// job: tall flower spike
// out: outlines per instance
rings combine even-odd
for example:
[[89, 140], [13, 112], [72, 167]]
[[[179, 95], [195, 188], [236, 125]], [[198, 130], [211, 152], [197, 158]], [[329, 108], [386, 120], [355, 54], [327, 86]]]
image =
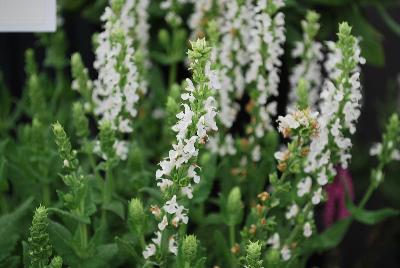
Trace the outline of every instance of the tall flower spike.
[[74, 53], [71, 58], [71, 71], [73, 79], [71, 87], [73, 88], [71, 89], [78, 91], [85, 99], [85, 105], [88, 111], [92, 109], [91, 105], [92, 101], [91, 100], [91, 96], [93, 88], [93, 84], [89, 77], [88, 69], [83, 65], [82, 59], [79, 53]]
[[63, 167], [69, 170], [76, 170], [78, 167], [78, 161], [76, 157], [76, 151], [72, 149], [71, 143], [64, 129], [60, 123], [58, 122], [57, 122], [52, 125], [53, 132], [55, 137], [55, 141], [58, 147], [58, 149], [60, 156], [63, 160]]
[[[198, 167], [196, 163], [199, 152], [199, 148], [207, 142], [208, 138], [209, 132], [218, 130], [215, 120], [217, 114], [213, 94], [214, 90], [211, 81], [205, 72], [214, 72], [208, 69], [210, 65], [209, 59], [211, 50], [204, 39], [200, 39], [195, 42], [191, 42], [192, 49], [188, 51], [190, 63], [190, 69], [193, 75], [193, 81], [187, 78], [185, 91], [181, 95], [182, 101], [182, 111], [176, 115], [178, 122], [171, 128], [176, 134], [176, 143], [172, 145], [167, 157], [159, 163], [160, 168], [156, 172], [156, 176], [157, 184], [164, 195], [166, 201], [158, 215], [161, 221], [158, 225], [159, 230], [155, 233], [156, 237], [151, 244], [148, 245], [143, 253], [144, 258], [148, 258], [154, 255], [161, 242], [158, 237], [164, 235], [166, 229], [176, 228], [181, 224], [187, 224], [188, 221], [187, 210], [180, 202], [193, 198], [193, 192], [192, 184], [197, 184], [201, 181], [197, 171]], [[177, 254], [177, 235], [173, 235], [169, 237], [169, 252]]]
[[[94, 64], [95, 69], [98, 71], [98, 78], [94, 82], [94, 87], [92, 97], [94, 105], [94, 112], [100, 119], [100, 123], [106, 121], [110, 122], [113, 128], [119, 133], [131, 133], [133, 130], [132, 119], [136, 117], [138, 112], [136, 106], [140, 98], [139, 94], [146, 92], [146, 83], [137, 66], [137, 60], [141, 58], [144, 54], [136, 53], [134, 41], [130, 34], [133, 32], [137, 34], [136, 29], [131, 27], [139, 27], [131, 13], [138, 3], [142, 9], [143, 8], [139, 3], [129, 0], [115, 0], [111, 2], [111, 7], [107, 7], [101, 19], [104, 23], [103, 30], [98, 36], [97, 40], [96, 57]], [[125, 155], [117, 151], [128, 151], [128, 142], [117, 140], [116, 151], [122, 160], [126, 159]], [[141, 42], [137, 41], [137, 49], [142, 46]]]
[[251, 28], [249, 34], [248, 47], [250, 60], [249, 67], [246, 72], [246, 81], [249, 85], [251, 101], [247, 107], [248, 111], [251, 115], [251, 123], [247, 130], [250, 137], [249, 139], [251, 148], [252, 160], [257, 162], [261, 159], [260, 146], [258, 140], [265, 136], [266, 131], [273, 129], [271, 117], [276, 115], [276, 109], [277, 105], [275, 101], [271, 101], [270, 98], [278, 95], [278, 86], [280, 81], [279, 74], [279, 69], [282, 63], [280, 58], [284, 51], [282, 46], [285, 41], [284, 14], [278, 10], [284, 5], [283, 1], [277, 0], [259, 1], [254, 9], [254, 19], [251, 20]]
[[361, 85], [359, 79], [359, 64], [365, 63], [365, 59], [361, 57], [357, 39], [351, 35], [351, 27], [346, 23], [339, 24], [338, 43], [328, 42], [327, 45], [330, 50], [326, 64], [330, 79], [326, 80], [321, 94], [319, 123], [320, 125], [320, 132], [318, 137], [314, 139], [310, 146], [310, 151], [307, 162], [306, 171], [317, 175], [319, 184], [323, 185], [327, 183], [327, 178], [332, 177], [335, 173], [332, 165], [339, 164], [346, 169], [351, 156], [349, 152], [352, 145], [350, 138], [346, 136], [355, 132], [355, 123], [360, 115]]
[[312, 109], [318, 100], [319, 90], [322, 84], [321, 63], [323, 58], [322, 49], [322, 44], [314, 40], [320, 28], [319, 21], [320, 15], [313, 11], [308, 11], [306, 15], [306, 19], [302, 21], [303, 39], [300, 41], [295, 42], [295, 46], [292, 52], [292, 57], [297, 58], [301, 61], [298, 64], [294, 66], [290, 78], [290, 82], [291, 90], [289, 94], [289, 100], [288, 109], [295, 109], [296, 102], [299, 98], [296, 88], [303, 86], [305, 86], [300, 84], [302, 77], [307, 83], [308, 95], [309, 99], [308, 101]]
[[372, 178], [374, 186], [376, 187], [380, 185], [384, 179], [383, 168], [386, 165], [390, 162], [394, 160], [400, 161], [400, 122], [399, 118], [397, 114], [393, 114], [390, 118], [388, 123], [387, 123], [385, 132], [383, 136], [382, 142], [374, 144], [370, 151], [370, 155], [377, 155], [379, 162], [378, 168], [373, 170]]

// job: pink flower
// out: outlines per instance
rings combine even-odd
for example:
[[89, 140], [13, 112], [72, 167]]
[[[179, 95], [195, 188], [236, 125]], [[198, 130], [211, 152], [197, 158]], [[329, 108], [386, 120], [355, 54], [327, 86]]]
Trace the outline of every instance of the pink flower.
[[353, 201], [354, 197], [352, 179], [348, 169], [344, 169], [341, 167], [336, 167], [337, 174], [334, 179], [333, 183], [326, 186], [327, 197], [327, 201], [324, 209], [323, 216], [323, 221], [326, 228], [338, 220], [348, 217], [350, 214], [346, 208], [345, 203], [345, 199], [346, 193]]

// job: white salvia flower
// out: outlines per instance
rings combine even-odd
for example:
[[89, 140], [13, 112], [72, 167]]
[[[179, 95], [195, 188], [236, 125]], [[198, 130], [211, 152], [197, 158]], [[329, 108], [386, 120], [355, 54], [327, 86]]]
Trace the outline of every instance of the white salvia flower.
[[165, 214], [162, 220], [158, 225], [158, 229], [161, 231], [163, 231], [166, 227], [168, 224], [168, 220]]
[[176, 241], [174, 236], [171, 236], [169, 239], [168, 248], [169, 252], [174, 253], [172, 254], [177, 255], [178, 249], [177, 241]]
[[167, 201], [163, 207], [163, 208], [167, 213], [172, 214], [176, 213], [177, 210], [179, 206], [176, 201], [176, 195], [175, 195], [168, 201]]
[[298, 213], [299, 212], [299, 208], [297, 204], [292, 204], [289, 208], [288, 206], [288, 210], [285, 215], [286, 219], [291, 219], [295, 217]]
[[158, 232], [155, 232], [156, 236], [155, 238], [152, 238], [153, 243], [156, 245], [160, 246], [161, 244], [162, 235], [160, 231], [156, 231]]
[[287, 247], [289, 246], [284, 245], [286, 246], [283, 246], [280, 252], [281, 254], [281, 256], [284, 261], [288, 261], [291, 257], [291, 252], [289, 248]]
[[152, 244], [147, 245], [145, 249], [142, 253], [144, 258], [147, 259], [152, 256], [155, 255], [156, 251], [156, 247], [155, 245], [151, 243]]
[[379, 143], [374, 143], [372, 147], [371, 147], [369, 152], [371, 156], [376, 156], [381, 154], [383, 146], [382, 147], [382, 143], [381, 143], [377, 142]]
[[193, 179], [194, 183], [198, 184], [200, 181], [200, 176], [197, 175], [196, 170], [195, 170], [197, 166], [193, 165], [191, 165], [188, 170], [188, 177]]
[[278, 121], [279, 124], [278, 129], [280, 132], [284, 132], [285, 129], [297, 129], [300, 125], [300, 123], [296, 120], [292, 114], [288, 114], [285, 116], [279, 116], [277, 121]]
[[308, 238], [309, 237], [312, 235], [312, 228], [310, 223], [308, 222], [306, 222], [303, 227], [303, 235]]
[[392, 152], [391, 156], [392, 160], [400, 161], [400, 151], [398, 149], [394, 149]]
[[64, 159], [63, 164], [64, 167], [69, 167], [69, 165], [70, 165], [68, 160], [66, 159]]
[[252, 159], [254, 162], [258, 162], [261, 158], [261, 149], [260, 145], [257, 144], [253, 149], [252, 152]]
[[322, 193], [322, 188], [318, 188], [314, 193], [312, 197], [312, 204], [317, 205], [320, 203], [323, 198]]
[[278, 249], [280, 246], [280, 237], [278, 233], [274, 233], [267, 241], [267, 244], [272, 245], [273, 250], [274, 249]]
[[192, 199], [193, 197], [193, 190], [191, 184], [188, 184], [190, 185], [181, 188], [181, 190], [182, 194], [188, 198], [188, 199]]
[[328, 182], [328, 177], [325, 171], [325, 169], [322, 169], [318, 175], [317, 180], [318, 184], [322, 186], [326, 185]]
[[126, 160], [128, 156], [129, 151], [129, 147], [128, 142], [124, 141], [122, 141], [116, 140], [113, 146], [114, 149], [117, 156], [122, 160]]
[[179, 222], [186, 224], [188, 223], [188, 217], [186, 213], [187, 209], [186, 209], [182, 206], [178, 206], [176, 213], [175, 211], [175, 216], [172, 221], [173, 225], [176, 227], [178, 226]]
[[298, 189], [297, 194], [300, 198], [301, 197], [309, 193], [311, 189], [312, 183], [312, 181], [310, 177], [306, 177], [306, 178], [298, 183], [297, 187]]

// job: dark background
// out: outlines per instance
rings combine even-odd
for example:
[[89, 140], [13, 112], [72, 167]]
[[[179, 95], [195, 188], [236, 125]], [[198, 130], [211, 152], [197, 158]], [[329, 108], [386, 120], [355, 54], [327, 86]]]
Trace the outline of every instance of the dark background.
[[[384, 121], [390, 112], [387, 108], [392, 106], [395, 101], [399, 110], [400, 98], [399, 100], [400, 83], [397, 81], [400, 73], [400, 37], [391, 31], [383, 22], [376, 10], [370, 8], [365, 10], [365, 14], [368, 19], [382, 34], [385, 54], [385, 67], [375, 67], [368, 64], [362, 67], [362, 81], [364, 93], [362, 115], [359, 121], [357, 133], [354, 138], [354, 156], [351, 168], [355, 187], [356, 200], [359, 200], [369, 181], [369, 170], [374, 161], [367, 158], [368, 150], [372, 142], [379, 140]], [[328, 253], [313, 256], [310, 262], [310, 266], [316, 265], [322, 267], [400, 267], [400, 218], [387, 220], [375, 226], [367, 226], [355, 223], [351, 227], [340, 247]], [[8, 87], [16, 99], [20, 98], [25, 81], [24, 64], [24, 53], [26, 49], [32, 47], [37, 49], [38, 60], [42, 61], [44, 52], [39, 46], [36, 36], [30, 33], [0, 33], [0, 70]], [[91, 66], [94, 59], [91, 44], [91, 35], [100, 29], [98, 25], [81, 18], [78, 13], [63, 13], [65, 21], [65, 29], [68, 42], [68, 55], [77, 50], [81, 53], [86, 66]], [[398, 200], [390, 196], [394, 189], [382, 189], [374, 194], [366, 208], [375, 209], [388, 206], [400, 208]], [[280, 107], [284, 107], [288, 82], [283, 79], [281, 87]], [[400, 197], [400, 182], [398, 173], [394, 171], [391, 187], [396, 187], [395, 191]], [[395, 20], [400, 21], [400, 8], [389, 10]], [[283, 70], [283, 77], [288, 70]], [[93, 69], [90, 74], [94, 74]]]

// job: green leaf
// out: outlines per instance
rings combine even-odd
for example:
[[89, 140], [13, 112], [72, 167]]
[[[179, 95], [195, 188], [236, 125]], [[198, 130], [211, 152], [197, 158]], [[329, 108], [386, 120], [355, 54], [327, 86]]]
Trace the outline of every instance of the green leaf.
[[351, 202], [347, 202], [346, 206], [347, 206], [348, 210], [351, 212], [354, 219], [362, 223], [369, 225], [373, 225], [378, 223], [388, 218], [398, 216], [400, 215], [400, 211], [395, 209], [389, 208], [380, 209], [375, 211], [368, 211], [357, 207]]
[[143, 257], [139, 255], [134, 247], [133, 243], [130, 242], [118, 237], [116, 237], [115, 240], [120, 251], [134, 258], [137, 263], [143, 263]]
[[105, 209], [114, 213], [122, 219], [124, 220], [125, 219], [125, 215], [124, 206], [121, 202], [117, 201], [112, 201], [109, 203], [104, 205], [104, 209]]
[[113, 257], [117, 254], [118, 250], [117, 244], [113, 243], [111, 244], [101, 245], [97, 247], [95, 256], [92, 257], [81, 263], [81, 267], [88, 268], [109, 267], [110, 267], [110, 263]]
[[348, 217], [337, 222], [331, 226], [331, 227], [320, 234], [315, 236], [304, 243], [303, 253], [309, 253], [317, 251], [320, 252], [328, 250], [333, 248], [340, 244], [350, 225], [352, 221], [352, 217]]
[[23, 226], [21, 226], [21, 218], [27, 215], [28, 212], [34, 198], [28, 198], [25, 202], [12, 213], [6, 214], [0, 217], [0, 238], [1, 236], [0, 243], [0, 262], [5, 260], [10, 256], [12, 252], [15, 248], [21, 234], [23, 230]]
[[201, 268], [205, 267], [206, 257], [203, 257], [199, 259], [196, 263], [194, 267], [195, 268]]
[[394, 20], [382, 5], [377, 5], [379, 13], [385, 23], [395, 34], [400, 35], [400, 24]]
[[48, 229], [50, 237], [51, 243], [57, 253], [62, 257], [64, 262], [68, 265], [72, 267], [79, 267], [80, 260], [76, 254], [71, 246], [72, 240], [72, 235], [69, 230], [60, 224], [53, 221], [49, 220], [49, 224]]
[[224, 235], [219, 231], [218, 230], [214, 232], [213, 240], [215, 247], [215, 251], [216, 255], [221, 262], [228, 267], [235, 267], [234, 263], [229, 246], [227, 245], [229, 244], [226, 240]]

